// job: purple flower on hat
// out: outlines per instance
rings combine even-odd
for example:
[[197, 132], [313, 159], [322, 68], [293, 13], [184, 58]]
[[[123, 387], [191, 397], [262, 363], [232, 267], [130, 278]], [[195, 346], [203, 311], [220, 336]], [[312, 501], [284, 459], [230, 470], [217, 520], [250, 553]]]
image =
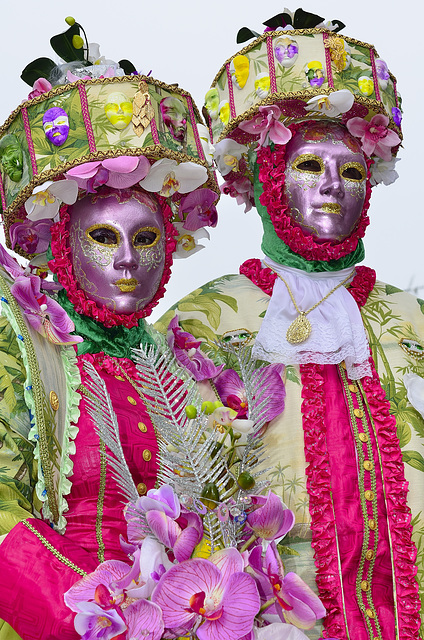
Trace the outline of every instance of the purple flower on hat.
[[179, 210], [180, 218], [185, 220], [182, 228], [194, 231], [205, 226], [210, 226], [215, 227], [217, 223], [217, 211], [215, 205], [219, 195], [209, 189], [199, 189], [182, 198], [180, 203]]
[[216, 377], [222, 370], [224, 365], [216, 367], [212, 360], [205, 356], [200, 349], [201, 341], [195, 340], [194, 336], [187, 332], [183, 331], [179, 325], [177, 316], [175, 316], [168, 325], [168, 344], [174, 353], [177, 361], [189, 371], [195, 380], [200, 381]]
[[382, 80], [386, 81], [390, 78], [387, 64], [384, 60], [380, 59], [376, 59], [375, 63], [376, 65], [376, 69], [378, 78]]
[[89, 162], [70, 169], [66, 174], [66, 178], [75, 180], [80, 188], [85, 190], [89, 193], [94, 193], [98, 187], [104, 185], [118, 189], [125, 189], [134, 185], [147, 176], [150, 169], [150, 164], [146, 157], [142, 156], [138, 157], [130, 156], [121, 156], [100, 161]]
[[371, 118], [369, 122], [362, 118], [355, 117], [347, 121], [346, 126], [351, 134], [361, 139], [362, 147], [365, 154], [369, 157], [374, 154], [386, 161], [390, 161], [392, 157], [391, 149], [400, 143], [400, 138], [395, 132], [388, 128], [389, 118], [383, 114], [377, 114]]
[[247, 213], [252, 207], [252, 201], [254, 198], [254, 192], [253, 185], [247, 177], [243, 177], [233, 181], [227, 181], [220, 186], [220, 192], [226, 194], [236, 199], [237, 204], [244, 204], [245, 208], [244, 212]]
[[28, 101], [43, 94], [51, 90], [52, 86], [48, 80], [44, 78], [39, 78], [34, 82], [33, 89], [28, 96]]
[[392, 110], [392, 114], [393, 120], [396, 125], [400, 127], [401, 126], [402, 118], [402, 114], [401, 110], [397, 107], [393, 107]]
[[12, 224], [9, 231], [12, 247], [13, 250], [17, 244], [28, 254], [38, 254], [47, 251], [51, 237], [50, 229], [53, 223], [53, 219], [44, 219], [33, 221], [26, 219], [26, 220]]

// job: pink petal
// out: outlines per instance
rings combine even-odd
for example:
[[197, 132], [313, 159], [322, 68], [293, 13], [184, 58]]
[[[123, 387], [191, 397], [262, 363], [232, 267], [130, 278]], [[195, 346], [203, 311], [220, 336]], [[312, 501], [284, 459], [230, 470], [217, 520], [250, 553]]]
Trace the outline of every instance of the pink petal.
[[27, 314], [36, 313], [36, 314], [40, 313], [40, 306], [37, 301], [37, 298], [41, 296], [40, 289], [40, 279], [36, 276], [24, 276], [22, 275], [17, 278], [10, 289], [12, 294]]
[[102, 161], [102, 166], [104, 167], [109, 171], [120, 173], [129, 173], [135, 170], [138, 166], [139, 162], [139, 158], [135, 156], [119, 156], [119, 157], [107, 159]]
[[284, 619], [298, 627], [304, 629], [311, 629], [314, 625], [316, 620], [326, 616], [326, 610], [319, 599], [302, 579], [297, 574], [290, 572], [285, 577], [282, 584], [281, 595], [293, 608], [292, 610], [283, 612]]
[[[158, 606], [145, 600], [141, 600], [129, 605], [124, 611], [124, 615], [128, 628], [128, 638], [142, 638], [146, 640], [160, 640], [164, 629], [161, 610]], [[150, 632], [147, 635], [146, 631]]]
[[[120, 172], [114, 171], [109, 174], [109, 178], [106, 183], [109, 186], [113, 188], [122, 189], [128, 188], [134, 185], [138, 182], [146, 177], [150, 169], [150, 163], [146, 158], [142, 157], [137, 167], [132, 172]], [[110, 163], [113, 160], [109, 160]], [[105, 160], [103, 164], [105, 164]]]
[[101, 564], [91, 573], [84, 577], [73, 585], [64, 595], [64, 599], [67, 606], [73, 611], [80, 611], [78, 604], [83, 601], [94, 600], [95, 591], [98, 585], [102, 584], [109, 588], [111, 583], [120, 579], [130, 571], [130, 567], [126, 563], [119, 561], [111, 560]]
[[87, 179], [94, 176], [97, 172], [98, 167], [102, 164], [99, 160], [94, 162], [89, 162], [82, 164], [67, 171], [66, 174], [68, 176], [85, 179]]
[[208, 558], [209, 560], [215, 564], [221, 571], [223, 582], [226, 583], [232, 574], [242, 572], [244, 568], [244, 563], [243, 558], [238, 550], [235, 548], [230, 547], [216, 552]]
[[239, 376], [233, 369], [228, 369], [221, 372], [214, 382], [220, 396], [223, 399], [224, 403], [229, 395], [234, 395], [240, 398], [245, 398], [245, 392], [244, 385]]
[[383, 140], [381, 140], [375, 145], [374, 154], [381, 158], [385, 161], [389, 162], [392, 158], [391, 147], [386, 146], [386, 144], [384, 144]]
[[178, 537], [173, 546], [173, 549], [175, 557], [178, 562], [181, 562], [190, 558], [196, 545], [200, 542], [202, 536], [200, 535], [198, 530], [193, 527], [186, 527]]
[[181, 533], [181, 529], [175, 521], [170, 518], [164, 513], [160, 511], [148, 511], [146, 514], [146, 520], [153, 533], [158, 539], [163, 544], [169, 548], [173, 548], [174, 545], [178, 537]]
[[346, 124], [348, 131], [353, 135], [360, 138], [365, 134], [368, 124], [364, 119], [359, 117], [355, 117], [348, 120]]
[[389, 117], [383, 114], [377, 114], [371, 118], [370, 122], [370, 126], [382, 126], [387, 127], [388, 123], [389, 125]]
[[11, 256], [0, 242], [0, 263], [13, 278], [16, 278], [24, 273], [23, 268], [19, 264], [16, 259]]
[[284, 145], [288, 143], [292, 136], [292, 132], [281, 123], [276, 120], [270, 128], [269, 133], [270, 139], [276, 144]]
[[374, 153], [376, 145], [376, 143], [373, 139], [366, 136], [366, 133], [365, 136], [362, 140], [362, 149], [365, 154], [369, 157]]

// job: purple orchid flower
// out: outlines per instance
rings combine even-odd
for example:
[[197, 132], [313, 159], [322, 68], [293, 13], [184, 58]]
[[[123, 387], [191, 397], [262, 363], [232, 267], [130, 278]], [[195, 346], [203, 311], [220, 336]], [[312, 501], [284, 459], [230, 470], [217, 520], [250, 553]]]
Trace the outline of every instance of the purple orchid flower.
[[25, 251], [29, 254], [37, 254], [46, 252], [48, 248], [51, 237], [50, 229], [53, 224], [53, 219], [44, 219], [33, 221], [26, 219], [26, 220], [12, 224], [10, 228], [10, 237], [13, 250], [17, 244]]
[[236, 199], [238, 205], [245, 205], [244, 213], [249, 212], [252, 208], [252, 201], [254, 201], [254, 191], [253, 186], [249, 179], [245, 176], [232, 181], [227, 181], [220, 185], [220, 192]]
[[179, 214], [181, 219], [185, 220], [183, 225], [184, 229], [195, 231], [200, 228], [206, 226], [216, 227], [218, 217], [215, 203], [218, 199], [218, 194], [209, 189], [199, 189], [182, 198], [179, 207]]
[[261, 547], [255, 547], [249, 555], [249, 564], [257, 580], [257, 585], [262, 601], [266, 602], [272, 598], [276, 598], [275, 605], [266, 610], [270, 613], [277, 613], [281, 620], [302, 629], [311, 629], [318, 620], [326, 615], [326, 610], [319, 599], [302, 579], [293, 572], [284, 575], [284, 568], [275, 543], [271, 542], [263, 559]]
[[295, 519], [294, 513], [284, 505], [278, 496], [269, 491], [268, 496], [252, 496], [253, 505], [258, 507], [250, 513], [247, 518], [247, 525], [254, 531], [257, 536], [267, 540], [273, 540], [278, 539], [286, 535], [294, 525]]
[[139, 600], [125, 608], [123, 614], [128, 627], [126, 638], [133, 639], [139, 638], [145, 640], [160, 640], [163, 636], [164, 626], [160, 607], [150, 601], [144, 600]]
[[120, 189], [128, 188], [134, 185], [146, 177], [150, 169], [150, 163], [144, 155], [139, 157], [129, 156], [120, 156], [116, 158], [110, 158], [105, 160], [85, 163], [71, 169], [66, 173], [66, 177], [75, 180], [80, 188], [90, 193], [94, 193], [98, 187], [105, 184], [113, 188]]
[[180, 503], [177, 496], [170, 485], [163, 484], [159, 489], [152, 489], [147, 492], [147, 495], [139, 498], [136, 503], [136, 509], [138, 509], [144, 513], [151, 510], [156, 510], [163, 511], [168, 516], [174, 519], [178, 518], [180, 515]]
[[346, 126], [351, 134], [361, 139], [362, 148], [365, 154], [369, 157], [374, 154], [386, 161], [390, 161], [392, 157], [391, 149], [401, 142], [400, 138], [395, 132], [388, 128], [389, 118], [383, 114], [378, 114], [373, 116], [369, 122], [362, 118], [358, 117], [352, 118], [346, 122]]
[[402, 114], [401, 110], [397, 107], [393, 107], [392, 110], [392, 114], [393, 120], [396, 125], [400, 127], [401, 126], [402, 118]]
[[26, 318], [33, 328], [54, 344], [74, 344], [84, 341], [80, 336], [71, 336], [70, 333], [75, 329], [74, 324], [61, 306], [56, 302], [41, 292], [41, 285], [42, 281], [38, 276], [32, 275], [27, 276], [19, 275], [10, 289], [12, 294], [20, 305]]
[[91, 573], [85, 576], [73, 585], [64, 595], [65, 604], [74, 612], [81, 611], [80, 606], [81, 602], [95, 601], [103, 607], [108, 606], [114, 601], [117, 603], [123, 602], [124, 596], [122, 590], [120, 592], [112, 587], [129, 573], [131, 569], [129, 565], [121, 561], [114, 560], [110, 560], [102, 563]]
[[177, 316], [175, 316], [168, 325], [168, 331], [167, 338], [169, 347], [171, 348], [178, 362], [190, 372], [193, 378], [197, 381], [201, 381], [215, 377], [220, 374], [223, 369], [224, 365], [216, 367], [212, 360], [206, 357], [200, 350], [201, 341], [197, 341], [192, 334], [183, 331], [179, 325]]
[[161, 511], [148, 511], [146, 514], [146, 520], [153, 534], [163, 545], [172, 550], [177, 561], [182, 562], [189, 559], [194, 549], [201, 540], [203, 535], [203, 527], [201, 519], [198, 515], [183, 508], [182, 509], [182, 515], [177, 522]]
[[113, 640], [119, 638], [127, 630], [127, 626], [118, 612], [114, 609], [105, 610], [104, 608], [94, 602], [80, 602], [80, 610], [75, 617], [74, 624], [76, 630], [81, 636], [81, 640], [94, 640], [98, 639], [105, 640]]
[[110, 583], [115, 593], [124, 593], [128, 598], [142, 599], [146, 599], [150, 597], [154, 589], [160, 578], [172, 565], [165, 552], [163, 545], [152, 538], [146, 537], [141, 546], [135, 551], [133, 565], [129, 572], [120, 579]]
[[189, 631], [197, 627], [196, 633], [199, 640], [236, 640], [251, 631], [255, 615], [258, 613], [260, 602], [255, 580], [244, 572], [244, 562], [240, 553], [234, 547], [221, 551], [217, 557], [212, 556], [208, 559], [193, 559], [172, 567], [161, 579], [151, 598], [162, 610], [165, 628], [170, 631], [182, 628]]
[[[281, 377], [281, 374], [284, 369], [284, 365], [280, 364], [275, 364], [264, 367], [256, 372], [254, 382], [259, 383], [259, 392], [255, 398], [255, 405], [260, 404], [266, 397], [269, 401], [264, 410], [266, 421], [269, 422], [277, 416], [281, 414], [284, 408], [285, 390], [285, 386]], [[224, 404], [237, 412], [237, 417], [239, 418], [247, 416], [249, 411], [244, 385], [238, 374], [233, 369], [228, 369], [223, 371], [214, 381], [218, 392], [221, 399]]]
[[260, 146], [267, 146], [270, 140], [276, 144], [286, 145], [292, 136], [292, 132], [279, 121], [281, 115], [281, 111], [276, 105], [260, 106], [258, 114], [248, 121], [239, 123], [239, 128], [243, 131], [253, 134], [259, 134], [259, 142]]

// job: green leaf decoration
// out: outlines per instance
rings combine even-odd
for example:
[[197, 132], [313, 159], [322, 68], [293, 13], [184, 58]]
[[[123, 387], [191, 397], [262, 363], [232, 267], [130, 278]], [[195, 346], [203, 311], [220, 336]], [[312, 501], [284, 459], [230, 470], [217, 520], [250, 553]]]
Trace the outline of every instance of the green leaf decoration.
[[385, 291], [386, 295], [390, 295], [395, 293], [402, 292], [402, 289], [400, 289], [392, 285], [388, 284], [386, 284]]
[[33, 61], [26, 66], [22, 72], [20, 78], [25, 82], [32, 87], [35, 81], [42, 77], [47, 79], [50, 75], [52, 69], [56, 67], [56, 64], [50, 59], [45, 57], [41, 57]]
[[292, 25], [292, 19], [290, 14], [284, 13], [280, 13], [267, 20], [263, 24], [273, 30], [277, 29], [279, 27], [284, 27], [288, 25]]
[[402, 448], [408, 444], [410, 442], [411, 438], [411, 429], [409, 425], [405, 423], [399, 421], [398, 423], [397, 421], [397, 435], [399, 440], [399, 444], [400, 448]]
[[128, 60], [127, 59], [123, 59], [118, 61], [118, 63], [120, 67], [124, 70], [125, 75], [128, 75], [137, 74], [137, 71], [133, 64]]
[[332, 20], [333, 27], [333, 32], [338, 32], [345, 28], [346, 25], [342, 22], [339, 20]]
[[236, 39], [237, 44], [243, 43], [250, 39], [254, 38], [259, 37], [260, 34], [246, 27], [243, 27], [238, 31]]
[[72, 62], [76, 60], [84, 61], [85, 57], [85, 51], [84, 47], [77, 49], [73, 46], [72, 40], [75, 35], [80, 36], [80, 26], [75, 22], [68, 30], [51, 38], [50, 43], [56, 54], [66, 62]]
[[302, 29], [313, 28], [324, 21], [324, 18], [312, 13], [307, 12], [300, 8], [295, 11], [293, 22], [294, 29]]
[[300, 556], [299, 552], [287, 546], [281, 544], [277, 544], [277, 549], [280, 555], [280, 556], [285, 555], [296, 556]]
[[411, 451], [403, 451], [402, 454], [404, 463], [408, 464], [412, 467], [420, 471], [424, 472], [424, 459], [422, 455], [418, 452], [410, 450]]
[[200, 339], [205, 339], [213, 343], [216, 339], [216, 334], [206, 325], [197, 319], [190, 319], [188, 320], [180, 320], [180, 325], [184, 331], [191, 333], [195, 338]]

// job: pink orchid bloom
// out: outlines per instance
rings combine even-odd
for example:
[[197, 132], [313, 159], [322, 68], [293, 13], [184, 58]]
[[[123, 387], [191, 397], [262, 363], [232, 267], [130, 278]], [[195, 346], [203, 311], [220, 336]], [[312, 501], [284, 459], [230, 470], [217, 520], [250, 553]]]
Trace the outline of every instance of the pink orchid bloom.
[[20, 274], [16, 279], [10, 290], [13, 295], [22, 308], [26, 318], [33, 328], [54, 344], [74, 344], [84, 341], [80, 336], [71, 336], [70, 333], [75, 329], [74, 324], [61, 306], [54, 300], [41, 293], [41, 286], [42, 280], [37, 276], [33, 275], [25, 276]]
[[162, 544], [150, 537], [146, 537], [141, 546], [135, 551], [133, 565], [129, 572], [119, 580], [114, 581], [111, 585], [116, 593], [124, 593], [126, 597], [138, 599], [146, 599], [150, 597], [161, 577], [172, 565], [166, 554], [165, 550]]
[[244, 213], [246, 213], [252, 209], [252, 202], [254, 199], [254, 192], [253, 185], [247, 177], [243, 177], [232, 181], [227, 181], [220, 185], [220, 189], [221, 193], [229, 195], [236, 199], [238, 205], [245, 205]]
[[173, 520], [162, 511], [148, 511], [146, 514], [146, 519], [151, 531], [160, 542], [168, 548], [172, 550], [177, 561], [182, 562], [189, 558], [197, 545], [201, 541], [203, 534], [203, 527], [201, 518], [196, 514], [187, 510], [182, 507], [182, 513], [178, 521]]
[[351, 134], [361, 139], [362, 147], [365, 154], [369, 157], [374, 154], [388, 162], [392, 159], [391, 149], [396, 146], [401, 142], [400, 138], [397, 133], [388, 128], [389, 118], [383, 114], [377, 114], [371, 118], [369, 122], [362, 118], [356, 117], [347, 121], [346, 126]]
[[184, 220], [183, 228], [193, 231], [205, 226], [215, 227], [217, 223], [217, 211], [214, 203], [218, 200], [218, 194], [209, 189], [199, 189], [182, 198], [179, 207], [179, 214], [181, 219]]
[[126, 623], [115, 609], [105, 609], [94, 602], [80, 602], [80, 610], [77, 614], [74, 621], [75, 630], [81, 635], [82, 640], [96, 640], [100, 638], [103, 640], [118, 640], [118, 638], [124, 638], [127, 627]]
[[17, 244], [29, 254], [43, 253], [47, 251], [51, 237], [50, 229], [53, 223], [53, 219], [42, 219], [34, 221], [28, 219], [12, 224], [9, 231], [13, 250]]
[[171, 348], [178, 362], [190, 372], [192, 376], [196, 381], [200, 381], [216, 377], [222, 370], [224, 365], [216, 367], [212, 360], [206, 357], [199, 348], [202, 341], [197, 341], [191, 334], [182, 330], [178, 323], [178, 318], [176, 315], [169, 324], [167, 338], [169, 347]]
[[247, 524], [255, 533], [259, 537], [266, 540], [274, 540], [283, 537], [293, 527], [295, 520], [294, 513], [284, 505], [278, 496], [269, 491], [268, 496], [252, 496], [254, 505], [258, 507], [248, 514], [247, 520]]
[[66, 178], [75, 180], [80, 188], [85, 190], [89, 193], [95, 193], [96, 189], [104, 184], [107, 186], [118, 189], [123, 189], [131, 187], [147, 176], [150, 169], [150, 164], [146, 157], [142, 156], [138, 157], [132, 156], [120, 156], [116, 158], [110, 158], [102, 161], [90, 162], [80, 165], [69, 170], [66, 174]]
[[165, 629], [170, 631], [183, 629], [190, 631], [196, 627], [196, 634], [199, 640], [236, 640], [252, 630], [254, 618], [259, 610], [260, 602], [255, 580], [244, 572], [244, 562], [240, 553], [235, 548], [228, 548], [207, 559], [193, 559], [172, 567], [161, 579], [151, 598], [162, 610]]
[[[27, 274], [27, 271], [19, 264], [15, 258], [10, 255], [4, 247], [0, 243], [0, 263], [9, 274], [15, 279], [19, 277]], [[60, 284], [42, 279], [40, 285], [43, 290], [57, 290], [63, 288]], [[30, 262], [28, 266], [28, 269], [34, 268]]]
[[[255, 405], [260, 404], [266, 397], [268, 400], [264, 410], [266, 421], [270, 421], [280, 414], [284, 410], [285, 387], [281, 377], [281, 373], [284, 369], [284, 365], [280, 364], [272, 364], [256, 372], [257, 382], [260, 383], [260, 390], [255, 399]], [[244, 385], [238, 374], [233, 369], [227, 369], [222, 372], [214, 381], [218, 392], [221, 399], [224, 404], [237, 412], [237, 417], [240, 418], [248, 415], [248, 405]]]
[[74, 612], [80, 611], [80, 602], [95, 601], [102, 606], [120, 605], [125, 597], [122, 590], [114, 589], [114, 585], [124, 578], [131, 571], [131, 567], [124, 562], [116, 560], [109, 560], [102, 563], [91, 573], [85, 576], [73, 585], [64, 595], [65, 604]]
[[276, 144], [285, 145], [292, 138], [292, 132], [279, 121], [281, 115], [281, 111], [277, 106], [271, 105], [259, 106], [259, 112], [255, 117], [248, 121], [239, 124], [239, 128], [243, 131], [259, 136], [259, 142], [260, 146], [268, 146], [270, 140]]
[[51, 90], [52, 86], [48, 80], [44, 78], [39, 78], [34, 82], [33, 89], [28, 96], [28, 101], [43, 94]]
[[302, 629], [311, 629], [318, 620], [326, 615], [326, 610], [319, 599], [302, 579], [293, 572], [284, 575], [284, 569], [275, 542], [271, 542], [263, 559], [261, 546], [254, 548], [249, 557], [249, 564], [254, 573], [257, 582], [261, 600], [265, 602], [274, 597], [276, 598], [275, 605], [267, 610], [270, 614], [276, 612], [281, 620]]
[[179, 500], [177, 496], [170, 485], [163, 484], [159, 489], [152, 489], [148, 491], [146, 495], [139, 498], [136, 503], [136, 508], [144, 513], [151, 510], [156, 510], [163, 511], [168, 516], [174, 519], [179, 518], [181, 509]]

